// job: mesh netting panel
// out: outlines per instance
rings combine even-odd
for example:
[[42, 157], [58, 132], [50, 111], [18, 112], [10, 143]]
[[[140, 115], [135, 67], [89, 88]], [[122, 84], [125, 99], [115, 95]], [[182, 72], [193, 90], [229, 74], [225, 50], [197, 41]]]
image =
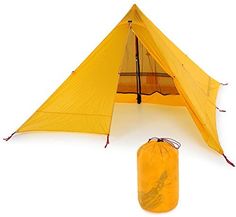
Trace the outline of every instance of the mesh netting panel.
[[[156, 62], [151, 56], [143, 45], [142, 45], [139, 40], [138, 45], [139, 54], [140, 72], [141, 94], [146, 95], [150, 95], [157, 92], [163, 95], [178, 95], [178, 92], [176, 88], [172, 78], [166, 73], [164, 71]], [[130, 93], [137, 94], [137, 84], [136, 61], [135, 56], [136, 54], [135, 35], [131, 32], [130, 32], [123, 61], [121, 68], [118, 87], [117, 93]]]

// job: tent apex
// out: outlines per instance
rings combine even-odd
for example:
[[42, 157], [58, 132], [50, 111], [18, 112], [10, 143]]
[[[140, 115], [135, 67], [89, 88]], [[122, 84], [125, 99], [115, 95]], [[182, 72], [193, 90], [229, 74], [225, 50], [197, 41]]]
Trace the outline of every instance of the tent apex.
[[133, 4], [132, 8], [130, 9], [138, 9], [138, 8], [137, 4]]

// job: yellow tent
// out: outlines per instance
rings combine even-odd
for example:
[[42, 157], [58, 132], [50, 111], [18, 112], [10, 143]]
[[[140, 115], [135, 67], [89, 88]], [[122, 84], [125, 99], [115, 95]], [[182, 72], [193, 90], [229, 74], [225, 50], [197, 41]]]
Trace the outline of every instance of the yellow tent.
[[126, 102], [133, 103], [138, 102], [179, 106], [186, 106], [203, 137], [206, 143], [214, 150], [223, 155], [223, 151], [218, 139], [216, 124], [216, 98], [220, 83], [209, 76], [203, 71], [170, 41], [141, 11], [135, 4], [129, 12], [102, 42], [44, 103], [16, 132], [37, 131], [62, 131], [96, 133], [109, 135], [114, 105], [115, 102]]

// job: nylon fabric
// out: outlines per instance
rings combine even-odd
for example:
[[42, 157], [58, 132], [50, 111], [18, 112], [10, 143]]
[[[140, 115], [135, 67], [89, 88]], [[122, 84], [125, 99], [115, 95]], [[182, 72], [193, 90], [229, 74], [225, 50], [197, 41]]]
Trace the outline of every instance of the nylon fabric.
[[[67, 79], [45, 102], [16, 132], [37, 131], [64, 131], [106, 134], [110, 132], [114, 102], [125, 103], [123, 102], [136, 103], [136, 95], [132, 94], [135, 89], [135, 82], [132, 77], [127, 86], [123, 80], [119, 73], [135, 72], [135, 62], [126, 60], [134, 57], [134, 43], [129, 44], [129, 38], [134, 36], [138, 38], [140, 48], [144, 50], [141, 59], [142, 75], [145, 71], [160, 72], [167, 75], [168, 81], [161, 80], [160, 76], [156, 75], [153, 77], [143, 76], [140, 83], [143, 83], [142, 103], [160, 104], [178, 106], [185, 106], [190, 113], [195, 123], [208, 146], [223, 155], [223, 150], [219, 142], [216, 125], [216, 98], [220, 83], [208, 75], [169, 40], [141, 11], [135, 4], [108, 36], [104, 40]], [[150, 56], [152, 65], [155, 64], [157, 70], [152, 70], [147, 60]], [[163, 86], [168, 86], [163, 93]], [[160, 80], [154, 82], [156, 76]], [[119, 90], [127, 93], [125, 94], [119, 93]], [[127, 48], [132, 51], [127, 52]], [[130, 45], [133, 49], [129, 49]]]
[[146, 143], [140, 147], [137, 153], [138, 184], [138, 199], [140, 204], [143, 209], [154, 212], [166, 212], [176, 207], [178, 202], [179, 192], [179, 184], [178, 161], [178, 150], [168, 143], [166, 142], [151, 141]]

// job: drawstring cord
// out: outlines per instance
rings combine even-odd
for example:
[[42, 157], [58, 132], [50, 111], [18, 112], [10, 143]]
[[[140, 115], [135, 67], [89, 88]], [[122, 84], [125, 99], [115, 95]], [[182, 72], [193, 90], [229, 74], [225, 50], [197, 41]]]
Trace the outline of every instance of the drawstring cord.
[[176, 149], [179, 149], [181, 146], [181, 144], [177, 141], [173, 139], [169, 138], [163, 138], [153, 137], [149, 139], [148, 142], [153, 141], [151, 140], [156, 140], [158, 142], [166, 142]]

